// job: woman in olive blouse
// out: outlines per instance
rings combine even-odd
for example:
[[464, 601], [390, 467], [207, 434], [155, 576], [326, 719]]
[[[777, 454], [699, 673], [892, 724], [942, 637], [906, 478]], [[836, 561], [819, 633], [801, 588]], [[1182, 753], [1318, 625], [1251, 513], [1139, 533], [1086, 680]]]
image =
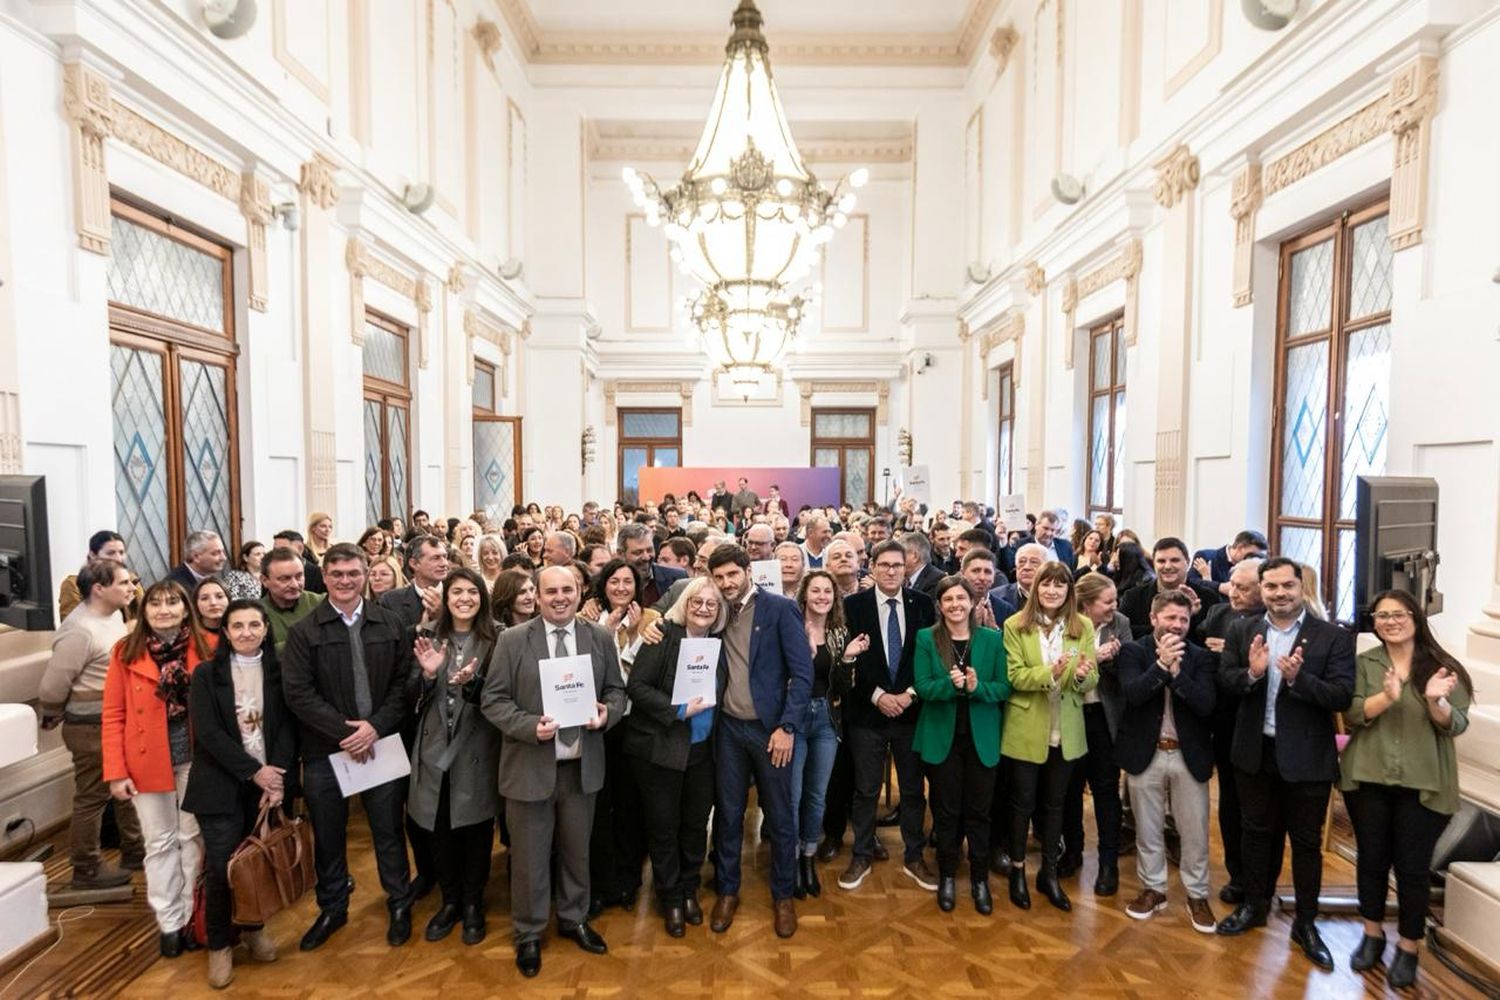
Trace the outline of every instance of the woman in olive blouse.
[[995, 770], [999, 762], [1002, 722], [1000, 705], [1009, 693], [1004, 644], [999, 631], [973, 625], [974, 597], [963, 577], [949, 574], [939, 581], [933, 593], [939, 613], [937, 624], [917, 632], [915, 645], [914, 682], [921, 706], [912, 744], [925, 764], [934, 820], [933, 830], [939, 869], [938, 905], [944, 912], [953, 910], [961, 840], [967, 838], [972, 896], [977, 912], [988, 916], [994, 908], [987, 877], [991, 838], [990, 819]]
[[1436, 842], [1460, 804], [1454, 739], [1467, 728], [1473, 685], [1465, 668], [1436, 642], [1414, 598], [1402, 591], [1385, 591], [1373, 601], [1374, 629], [1382, 644], [1358, 656], [1355, 694], [1345, 717], [1352, 736], [1341, 758], [1341, 784], [1356, 837], [1359, 908], [1365, 924], [1363, 940], [1351, 957], [1351, 968], [1362, 973], [1382, 961], [1386, 941], [1383, 929], [1389, 871], [1394, 867], [1397, 886], [1399, 941], [1386, 978], [1392, 988], [1410, 987], [1416, 980], [1417, 951], [1428, 907], [1429, 868]]

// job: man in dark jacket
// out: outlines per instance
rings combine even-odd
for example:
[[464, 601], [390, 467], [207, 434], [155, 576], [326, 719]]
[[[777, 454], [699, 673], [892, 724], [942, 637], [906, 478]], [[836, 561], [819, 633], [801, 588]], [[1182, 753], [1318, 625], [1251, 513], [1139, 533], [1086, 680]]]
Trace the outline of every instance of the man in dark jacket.
[[1151, 634], [1153, 630], [1150, 619], [1152, 603], [1156, 594], [1169, 591], [1178, 591], [1186, 596], [1192, 606], [1192, 628], [1196, 629], [1201, 623], [1208, 608], [1219, 601], [1220, 596], [1212, 586], [1188, 581], [1189, 557], [1187, 547], [1181, 540], [1173, 537], [1163, 537], [1154, 544], [1152, 556], [1156, 579], [1136, 586], [1120, 595], [1119, 610], [1130, 620], [1134, 637], [1141, 638]]
[[[339, 542], [324, 554], [324, 578], [329, 590], [327, 600], [291, 627], [281, 654], [285, 702], [299, 722], [304, 788], [315, 837], [316, 891], [320, 914], [301, 940], [301, 950], [313, 950], [346, 923], [351, 888], [346, 855], [347, 804], [329, 757], [342, 753], [360, 762], [372, 759], [377, 741], [398, 731], [408, 712], [404, 686], [412, 667], [412, 647], [403, 623], [390, 610], [362, 599], [367, 577], [366, 554], [354, 545]], [[391, 915], [386, 941], [393, 946], [403, 945], [410, 935], [411, 891], [402, 825], [406, 780], [399, 778], [360, 793], [372, 836], [377, 869]]]

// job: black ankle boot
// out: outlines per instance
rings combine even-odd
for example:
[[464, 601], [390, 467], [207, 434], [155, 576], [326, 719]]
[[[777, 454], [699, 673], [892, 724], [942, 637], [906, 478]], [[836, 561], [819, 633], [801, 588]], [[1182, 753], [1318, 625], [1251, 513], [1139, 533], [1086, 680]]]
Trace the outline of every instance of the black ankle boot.
[[1031, 903], [1024, 865], [1012, 865], [1009, 876], [1009, 897], [1014, 906], [1027, 911], [1031, 908]]
[[809, 855], [804, 855], [802, 860], [806, 868], [805, 883], [806, 895], [816, 898], [821, 896], [821, 883], [818, 875], [815, 856]]
[[1372, 969], [1381, 962], [1386, 944], [1386, 939], [1383, 935], [1373, 936], [1365, 934], [1350, 959], [1350, 967], [1353, 971], [1362, 972]]
[[798, 859], [798, 867], [793, 894], [796, 899], [805, 899], [808, 893], [807, 887], [808, 883], [808, 871], [811, 859], [799, 854]]
[[1061, 886], [1055, 866], [1043, 865], [1036, 879], [1036, 887], [1049, 901], [1055, 907], [1064, 911], [1071, 911], [1071, 902]]
[[956, 878], [952, 876], [940, 876], [937, 894], [937, 902], [940, 909], [944, 912], [951, 912], [956, 906]]
[[971, 893], [977, 913], [988, 916], [993, 912], [993, 904], [991, 892], [987, 878], [971, 880]]
[[1388, 969], [1387, 976], [1387, 984], [1394, 989], [1401, 989], [1413, 986], [1417, 978], [1418, 957], [1416, 952], [1407, 952], [1398, 947]]

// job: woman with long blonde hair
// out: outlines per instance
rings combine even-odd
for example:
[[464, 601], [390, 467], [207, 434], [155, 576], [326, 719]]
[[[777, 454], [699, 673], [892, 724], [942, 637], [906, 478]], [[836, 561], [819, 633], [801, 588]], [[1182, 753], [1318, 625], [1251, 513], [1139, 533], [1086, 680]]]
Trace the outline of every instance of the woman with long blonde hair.
[[320, 565], [325, 552], [333, 543], [334, 522], [331, 514], [323, 512], [313, 512], [309, 517], [304, 548], [308, 558], [316, 564]]

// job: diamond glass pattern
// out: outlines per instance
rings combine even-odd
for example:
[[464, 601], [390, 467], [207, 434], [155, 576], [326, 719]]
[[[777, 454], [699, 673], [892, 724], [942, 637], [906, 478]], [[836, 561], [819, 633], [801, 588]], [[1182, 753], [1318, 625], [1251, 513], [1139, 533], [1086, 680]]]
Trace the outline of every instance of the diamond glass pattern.
[[814, 451], [813, 467], [826, 468], [835, 468], [841, 466], [842, 449], [834, 448], [819, 448]]
[[866, 439], [872, 435], [871, 418], [868, 413], [846, 412], [819, 412], [814, 414], [814, 422], [813, 437], [821, 439]]
[[118, 216], [111, 216], [112, 248], [107, 269], [107, 287], [110, 300], [151, 313], [221, 333], [225, 330], [223, 263], [220, 259]]
[[857, 448], [849, 448], [844, 453], [844, 502], [858, 507], [871, 498], [870, 489], [871, 458], [868, 450]]
[[1393, 279], [1393, 251], [1389, 242], [1388, 217], [1383, 215], [1353, 229], [1349, 317], [1354, 320], [1391, 309]]
[[1349, 334], [1345, 365], [1345, 388], [1342, 427], [1343, 437], [1340, 470], [1340, 518], [1353, 519], [1356, 513], [1356, 480], [1359, 475], [1383, 475], [1386, 467], [1388, 411], [1390, 380], [1390, 325], [1382, 324]]
[[1116, 372], [1115, 373], [1115, 383], [1121, 385], [1125, 384], [1127, 356], [1123, 322], [1116, 330], [1115, 334], [1114, 351]]
[[1012, 485], [1013, 476], [1012, 469], [1013, 427], [1011, 421], [1007, 420], [1001, 424], [999, 435], [998, 486], [998, 494], [1007, 496], [1013, 492]]
[[474, 375], [472, 403], [475, 409], [485, 412], [493, 412], [495, 408], [495, 381], [493, 371], [476, 365]]
[[1293, 337], [1315, 331], [1328, 329], [1330, 325], [1333, 284], [1333, 240], [1330, 239], [1292, 254], [1289, 296], [1289, 324], [1288, 335]]
[[516, 424], [511, 421], [474, 421], [475, 506], [495, 514], [507, 517], [516, 500], [513, 479]]
[[1089, 484], [1089, 506], [1094, 507], [1108, 507], [1109, 424], [1110, 396], [1094, 397], [1091, 404]]
[[999, 413], [1003, 416], [1011, 416], [1013, 412], [1013, 380], [1009, 366], [1001, 370], [999, 380]]
[[1338, 534], [1338, 556], [1335, 617], [1340, 621], [1352, 621], [1354, 617], [1355, 554], [1356, 532], [1351, 529], [1339, 529]]
[[384, 492], [384, 474], [382, 456], [382, 407], [380, 401], [366, 399], [364, 403], [364, 433], [366, 516], [366, 523], [373, 525], [383, 516], [381, 498]]
[[1110, 332], [1107, 330], [1093, 336], [1093, 353], [1092, 386], [1094, 390], [1108, 389], [1112, 383], [1113, 371], [1112, 343], [1113, 338]]
[[404, 407], [387, 405], [386, 410], [387, 417], [389, 474], [387, 494], [387, 516], [401, 516], [406, 513], [408, 492], [408, 412]]
[[364, 375], [401, 385], [406, 384], [406, 356], [407, 342], [406, 338], [374, 323], [366, 322], [364, 333], [365, 337], [362, 352]]
[[1114, 395], [1113, 488], [1111, 503], [1113, 509], [1121, 508], [1124, 488], [1124, 468], [1125, 404], [1125, 392], [1119, 392]]
[[648, 412], [626, 412], [621, 414], [621, 436], [630, 439], [648, 438], [678, 438], [680, 415], [675, 411], [650, 411]]
[[182, 400], [183, 440], [188, 530], [214, 530], [222, 539], [231, 539], [231, 512], [228, 469], [230, 458], [226, 371], [221, 367], [183, 358], [179, 366]]
[[1321, 529], [1289, 526], [1282, 526], [1277, 553], [1302, 563], [1318, 567], [1322, 564], [1322, 542], [1323, 534]]
[[1283, 440], [1281, 444], [1281, 514], [1296, 517], [1322, 518], [1323, 514], [1328, 363], [1328, 345], [1326, 340], [1293, 348], [1286, 353], [1285, 374], [1285, 396], [1281, 418]]
[[171, 568], [168, 511], [163, 363], [160, 354], [111, 344], [111, 359], [115, 506], [119, 533], [126, 539], [132, 567], [146, 580], [162, 579]]

